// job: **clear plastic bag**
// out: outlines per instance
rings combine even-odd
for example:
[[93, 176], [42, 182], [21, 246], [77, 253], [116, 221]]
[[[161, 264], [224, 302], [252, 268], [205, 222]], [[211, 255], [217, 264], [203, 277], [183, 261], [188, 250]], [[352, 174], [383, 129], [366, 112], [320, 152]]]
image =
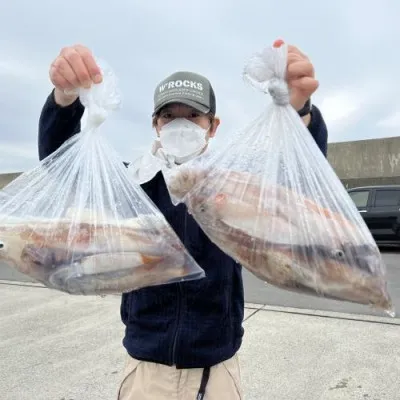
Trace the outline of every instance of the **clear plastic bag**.
[[363, 220], [341, 182], [320, 150], [300, 117], [289, 103], [290, 93], [285, 78], [286, 70], [287, 47], [269, 48], [253, 57], [243, 71], [245, 79], [261, 92], [270, 92], [273, 101], [262, 114], [241, 131], [225, 146], [213, 153], [207, 152], [202, 156], [177, 168], [162, 170], [174, 204], [185, 203], [189, 211], [211, 240], [222, 250], [263, 281], [283, 289], [311, 295], [372, 306], [394, 316], [394, 309], [387, 287], [385, 266], [378, 248]]
[[206, 274], [189, 254], [164, 217], [140, 187], [134, 184], [122, 161], [101, 131], [100, 126], [112, 112], [121, 106], [121, 97], [116, 78], [111, 69], [101, 62], [103, 77], [103, 83], [79, 91], [79, 97], [87, 113], [86, 124], [80, 133], [75, 135], [33, 169], [22, 174], [3, 189], [0, 205], [0, 262], [6, 263], [50, 288], [73, 294], [98, 295], [127, 292], [149, 286], [203, 278]]

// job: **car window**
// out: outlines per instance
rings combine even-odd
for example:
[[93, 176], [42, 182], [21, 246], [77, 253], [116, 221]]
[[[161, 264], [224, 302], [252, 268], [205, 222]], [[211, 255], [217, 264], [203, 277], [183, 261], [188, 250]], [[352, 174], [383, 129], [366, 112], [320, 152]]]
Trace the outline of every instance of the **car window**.
[[362, 208], [367, 206], [369, 194], [370, 193], [367, 189], [367, 191], [360, 191], [350, 192], [349, 194], [355, 204], [358, 208]]
[[399, 205], [400, 199], [400, 191], [398, 190], [379, 190], [377, 191], [376, 192], [375, 203], [375, 207], [395, 206]]

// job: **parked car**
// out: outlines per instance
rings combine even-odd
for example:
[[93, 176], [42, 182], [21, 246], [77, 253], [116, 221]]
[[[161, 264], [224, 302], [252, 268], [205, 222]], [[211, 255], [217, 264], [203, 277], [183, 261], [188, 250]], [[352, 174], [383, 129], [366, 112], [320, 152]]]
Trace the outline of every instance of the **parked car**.
[[381, 185], [379, 186], [370, 186], [348, 189], [348, 193], [357, 207], [377, 244], [393, 244], [400, 245], [400, 185]]

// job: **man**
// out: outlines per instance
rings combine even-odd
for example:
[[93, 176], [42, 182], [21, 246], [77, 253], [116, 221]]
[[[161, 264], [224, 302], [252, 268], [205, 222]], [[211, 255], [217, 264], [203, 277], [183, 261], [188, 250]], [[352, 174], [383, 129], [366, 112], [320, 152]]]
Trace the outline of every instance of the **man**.
[[[237, 353], [241, 345], [244, 331], [242, 325], [244, 310], [244, 298], [241, 266], [225, 254], [209, 240], [191, 216], [187, 212], [184, 204], [173, 207], [162, 174], [154, 163], [148, 170], [144, 161], [135, 166], [135, 173], [142, 183], [142, 187], [166, 218], [186, 247], [206, 273], [206, 279], [146, 288], [122, 295], [121, 318], [126, 327], [123, 343], [128, 354], [128, 360], [119, 392], [119, 400], [197, 399], [216, 400], [228, 400], [242, 399], [240, 371]], [[180, 164], [206, 150], [208, 141], [215, 136], [220, 121], [216, 116], [216, 103], [215, 94], [209, 81], [201, 75], [185, 72], [178, 72], [165, 79], [156, 87], [153, 120], [153, 126], [159, 139], [150, 156], [161, 163]], [[50, 78], [55, 87], [47, 99], [42, 111], [39, 124], [39, 158], [43, 159], [54, 151], [71, 136], [79, 132], [81, 119], [84, 109], [78, 98], [64, 92], [81, 86], [86, 87], [101, 81], [100, 71], [88, 49], [80, 45], [63, 49], [50, 67]], [[310, 105], [310, 98], [318, 86], [312, 65], [306, 56], [295, 47], [289, 45], [287, 77], [291, 92], [291, 104], [300, 114], [322, 152], [327, 155], [327, 129], [318, 108]]]

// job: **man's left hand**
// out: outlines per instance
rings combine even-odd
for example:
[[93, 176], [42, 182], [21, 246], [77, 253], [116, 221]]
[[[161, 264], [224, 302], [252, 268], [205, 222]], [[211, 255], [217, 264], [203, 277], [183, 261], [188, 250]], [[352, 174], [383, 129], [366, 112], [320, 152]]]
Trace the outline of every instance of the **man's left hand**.
[[[287, 61], [287, 77], [286, 77], [288, 85], [291, 91], [291, 96], [290, 100], [291, 104], [297, 111], [301, 110], [307, 101], [311, 96], [319, 87], [319, 83], [315, 78], [315, 73], [314, 68], [308, 57], [304, 54], [296, 47], [292, 45], [287, 45], [288, 50]], [[274, 43], [274, 47], [279, 47], [283, 44], [283, 40], [276, 40]]]

